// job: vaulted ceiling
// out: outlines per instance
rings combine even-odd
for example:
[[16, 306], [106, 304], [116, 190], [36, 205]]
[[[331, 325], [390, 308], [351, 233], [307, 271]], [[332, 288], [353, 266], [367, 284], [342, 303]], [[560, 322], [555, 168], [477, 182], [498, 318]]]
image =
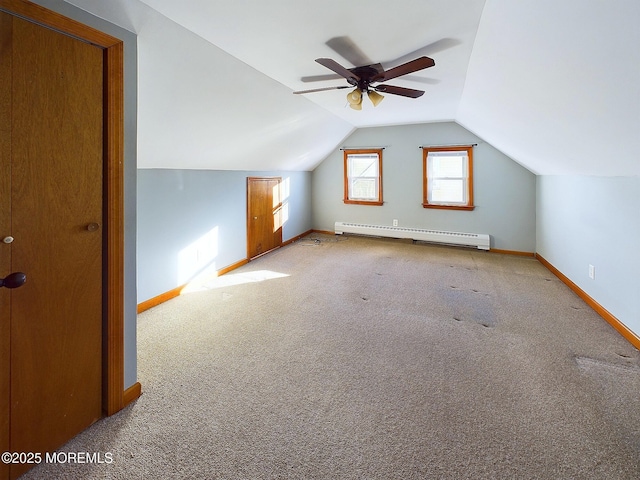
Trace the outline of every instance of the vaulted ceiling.
[[[450, 121], [457, 122], [537, 174], [573, 174], [615, 176], [640, 176], [640, 28], [640, 2], [633, 0], [398, 0], [391, 2], [376, 0], [327, 0], [312, 2], [292, 0], [65, 0], [71, 4], [138, 34], [138, 167], [258, 170], [311, 170], [356, 129], [373, 126]], [[436, 66], [388, 82], [395, 85], [424, 90], [426, 94], [416, 99], [387, 95], [377, 108], [365, 99], [361, 112], [348, 108], [345, 89], [294, 96], [293, 91], [347, 84], [343, 79], [316, 80], [333, 73], [313, 60], [326, 56], [349, 68], [361, 63], [381, 63], [386, 69], [422, 55], [433, 57]]]

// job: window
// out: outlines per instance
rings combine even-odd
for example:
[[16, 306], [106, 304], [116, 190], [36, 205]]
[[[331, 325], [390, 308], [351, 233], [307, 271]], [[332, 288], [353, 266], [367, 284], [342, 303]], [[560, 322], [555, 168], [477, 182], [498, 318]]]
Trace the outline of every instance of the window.
[[344, 150], [344, 203], [352, 204], [373, 205], [382, 205], [382, 149], [361, 149], [359, 150]]
[[473, 177], [472, 146], [462, 146], [458, 147], [423, 147], [423, 208], [436, 208], [466, 210], [473, 210]]

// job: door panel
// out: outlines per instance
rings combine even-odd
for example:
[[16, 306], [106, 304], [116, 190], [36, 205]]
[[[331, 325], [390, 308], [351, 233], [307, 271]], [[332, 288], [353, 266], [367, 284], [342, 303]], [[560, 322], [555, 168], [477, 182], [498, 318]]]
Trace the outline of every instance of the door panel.
[[[55, 449], [100, 418], [102, 413], [102, 316], [103, 70], [102, 49], [32, 23], [13, 17], [11, 121], [11, 166], [0, 175], [10, 177], [11, 217], [11, 271], [21, 271], [27, 274], [27, 284], [10, 292], [11, 327], [10, 360], [10, 451], [45, 452]], [[14, 477], [27, 469], [12, 466], [10, 476]]]
[[281, 179], [277, 177], [258, 178], [250, 176], [247, 180], [248, 230], [248, 258], [253, 258], [280, 246], [282, 242], [281, 202], [280, 191]]

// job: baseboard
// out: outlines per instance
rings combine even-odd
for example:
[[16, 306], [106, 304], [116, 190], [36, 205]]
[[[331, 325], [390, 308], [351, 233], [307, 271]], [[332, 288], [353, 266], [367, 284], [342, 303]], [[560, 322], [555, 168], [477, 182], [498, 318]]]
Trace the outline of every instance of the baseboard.
[[243, 259], [219, 270], [217, 271], [217, 275], [220, 276], [225, 274], [242, 266], [247, 264], [248, 260], [247, 259]]
[[510, 250], [496, 249], [492, 248], [491, 247], [490, 252], [495, 253], [512, 255], [523, 256], [531, 257], [535, 257], [536, 254], [533, 252], [516, 251]]
[[[141, 313], [174, 298], [178, 297], [186, 286], [187, 285], [182, 285], [143, 302], [137, 305], [137, 313]], [[249, 259], [243, 259], [217, 271], [217, 276], [223, 275], [248, 263]], [[315, 230], [309, 230], [282, 243], [281, 247], [290, 244], [313, 232]]]
[[163, 293], [157, 296], [140, 303], [137, 307], [137, 313], [141, 313], [154, 307], [160, 304], [179, 296], [181, 292], [185, 285], [182, 285], [171, 290]]
[[564, 283], [597, 313], [605, 320], [636, 348], [640, 350], [640, 338], [632, 331], [612, 314], [603, 307], [585, 292], [577, 285], [562, 273], [542, 256], [536, 253], [535, 257], [548, 269]]
[[[491, 248], [489, 252], [496, 253], [514, 255], [522, 256], [535, 257], [535, 252], [529, 252], [509, 250], [497, 249]], [[331, 235], [335, 235], [335, 231], [330, 231], [314, 229], [302, 235], [304, 236], [309, 233], [315, 233]]]
[[123, 396], [123, 402], [125, 407], [140, 397], [142, 393], [141, 386], [140, 382], [136, 382], [130, 387], [125, 390]]
[[313, 229], [313, 230], [310, 231], [310, 233], [316, 233], [330, 235], [336, 235], [335, 231], [330, 231]]
[[309, 230], [288, 240], [282, 243], [282, 246], [285, 246], [295, 242], [310, 234], [315, 230]]
[[[187, 285], [185, 284], [147, 300], [137, 305], [137, 314], [141, 313], [174, 298], [178, 297]], [[248, 259], [244, 259], [221, 269], [216, 272], [218, 276], [222, 275], [238, 268], [248, 263]]]

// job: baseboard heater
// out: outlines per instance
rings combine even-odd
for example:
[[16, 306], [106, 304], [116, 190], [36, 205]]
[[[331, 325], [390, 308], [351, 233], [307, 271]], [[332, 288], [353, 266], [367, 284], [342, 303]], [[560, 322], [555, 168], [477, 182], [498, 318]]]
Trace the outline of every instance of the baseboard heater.
[[477, 247], [479, 249], [486, 250], [490, 250], [490, 238], [488, 234], [482, 234], [466, 233], [442, 231], [414, 228], [362, 224], [341, 222], [335, 222], [335, 234], [341, 234], [346, 233], [395, 238], [403, 238], [415, 240], [453, 245], [460, 245]]

